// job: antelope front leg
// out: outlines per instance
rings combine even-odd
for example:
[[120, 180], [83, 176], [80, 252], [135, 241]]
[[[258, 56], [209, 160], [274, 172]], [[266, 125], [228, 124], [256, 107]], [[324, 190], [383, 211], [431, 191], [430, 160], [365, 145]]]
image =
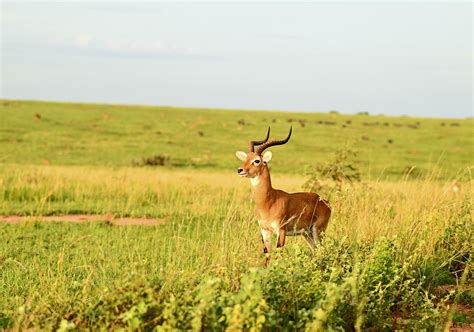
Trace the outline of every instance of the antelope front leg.
[[265, 254], [270, 253], [271, 247], [271, 242], [272, 232], [267, 230], [262, 229], [261, 232], [262, 237], [262, 241], [264, 245], [264, 248], [263, 253]]
[[265, 255], [266, 256], [265, 261], [265, 267], [268, 266], [270, 259], [271, 242], [272, 232], [267, 230], [261, 229], [262, 241], [264, 245], [264, 248], [263, 252]]

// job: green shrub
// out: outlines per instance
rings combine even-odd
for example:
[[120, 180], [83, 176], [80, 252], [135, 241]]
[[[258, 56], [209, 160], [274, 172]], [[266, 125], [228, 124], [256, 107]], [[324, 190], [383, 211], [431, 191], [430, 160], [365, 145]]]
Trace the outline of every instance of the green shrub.
[[442, 325], [445, 314], [444, 300], [429, 293], [430, 286], [418, 268], [424, 264], [432, 264], [433, 257], [426, 258], [423, 252], [423, 244], [402, 255], [401, 241], [382, 238], [368, 243], [350, 243], [345, 239], [338, 240], [328, 237], [313, 251], [298, 245], [289, 245], [272, 253], [272, 261], [268, 268], [241, 270], [237, 285], [226, 282], [228, 276], [198, 271], [165, 280], [147, 280], [140, 276], [132, 274], [125, 280], [118, 280], [109, 288], [101, 291], [101, 295], [95, 302], [74, 298], [62, 303], [65, 313], [52, 319], [47, 308], [39, 308], [33, 317], [26, 317], [31, 313], [24, 310], [21, 317], [2, 317], [10, 327], [15, 322], [26, 328], [34, 326], [65, 331], [69, 329], [115, 329], [168, 331], [173, 330], [212, 331], [306, 330], [310, 331], [351, 330], [391, 330], [395, 329], [418, 330], [423, 329], [432, 330]]
[[[465, 201], [463, 207], [460, 211], [456, 219], [450, 221], [449, 225], [445, 230], [443, 236], [437, 241], [437, 254], [444, 257], [449, 256], [448, 260], [447, 269], [448, 271], [458, 277], [462, 274], [467, 265], [472, 261], [473, 243], [472, 239], [474, 238], [474, 223], [472, 222], [471, 215], [472, 205], [469, 201]], [[472, 271], [469, 271], [469, 276], [472, 276]]]
[[341, 191], [344, 184], [351, 184], [354, 182], [358, 182], [362, 179], [360, 173], [354, 163], [353, 159], [358, 153], [346, 147], [335, 153], [333, 160], [328, 162], [322, 162], [318, 163], [311, 169], [307, 173], [308, 179], [304, 184], [302, 189], [313, 192], [319, 192], [328, 195], [335, 191]]

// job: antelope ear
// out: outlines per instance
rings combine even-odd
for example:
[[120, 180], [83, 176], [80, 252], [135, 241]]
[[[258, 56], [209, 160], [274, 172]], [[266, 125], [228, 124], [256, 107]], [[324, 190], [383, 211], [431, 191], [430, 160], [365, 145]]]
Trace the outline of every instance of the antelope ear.
[[265, 163], [268, 163], [272, 158], [272, 153], [271, 151], [268, 151], [264, 152], [264, 153], [262, 158]]
[[245, 152], [241, 151], [237, 151], [235, 154], [237, 158], [241, 160], [241, 161], [245, 161], [247, 157], [247, 154]]

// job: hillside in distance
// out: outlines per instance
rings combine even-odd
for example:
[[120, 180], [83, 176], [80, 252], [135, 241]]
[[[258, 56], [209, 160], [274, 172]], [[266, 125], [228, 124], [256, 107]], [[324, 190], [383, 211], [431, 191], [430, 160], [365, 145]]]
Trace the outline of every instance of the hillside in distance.
[[473, 119], [441, 119], [360, 115], [344, 115], [336, 113], [305, 113], [182, 108], [155, 106], [116, 105], [9, 100], [0, 100], [0, 163], [9, 164], [91, 165], [124, 166], [151, 163], [163, 164], [167, 167], [184, 167], [216, 169], [234, 172], [240, 162], [233, 156], [236, 150], [246, 150], [248, 141], [265, 137], [267, 127], [271, 125], [271, 138], [286, 138], [289, 127], [293, 125], [293, 135], [288, 145], [271, 148], [274, 153], [272, 164], [274, 172], [302, 174], [315, 163], [333, 160], [336, 152], [342, 149], [349, 149], [358, 153], [349, 161], [360, 170], [364, 178], [385, 177], [400, 178], [410, 169], [416, 169], [416, 175], [440, 170], [444, 177], [452, 177], [467, 171], [472, 164], [474, 140], [473, 129]]

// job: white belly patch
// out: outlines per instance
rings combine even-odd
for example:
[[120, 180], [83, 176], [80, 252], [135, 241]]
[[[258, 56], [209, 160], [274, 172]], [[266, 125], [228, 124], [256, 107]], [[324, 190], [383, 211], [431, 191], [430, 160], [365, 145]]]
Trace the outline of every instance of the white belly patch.
[[[279, 233], [280, 227], [280, 223], [277, 221], [275, 221], [259, 220], [258, 222], [261, 229], [266, 231], [267, 232], [273, 233], [273, 235], [278, 235]], [[289, 229], [286, 233], [287, 236], [293, 236], [302, 235], [308, 232], [308, 230], [304, 229]]]
[[259, 220], [259, 225], [261, 228], [274, 233], [277, 234], [279, 233], [280, 225], [278, 221], [273, 221]]

